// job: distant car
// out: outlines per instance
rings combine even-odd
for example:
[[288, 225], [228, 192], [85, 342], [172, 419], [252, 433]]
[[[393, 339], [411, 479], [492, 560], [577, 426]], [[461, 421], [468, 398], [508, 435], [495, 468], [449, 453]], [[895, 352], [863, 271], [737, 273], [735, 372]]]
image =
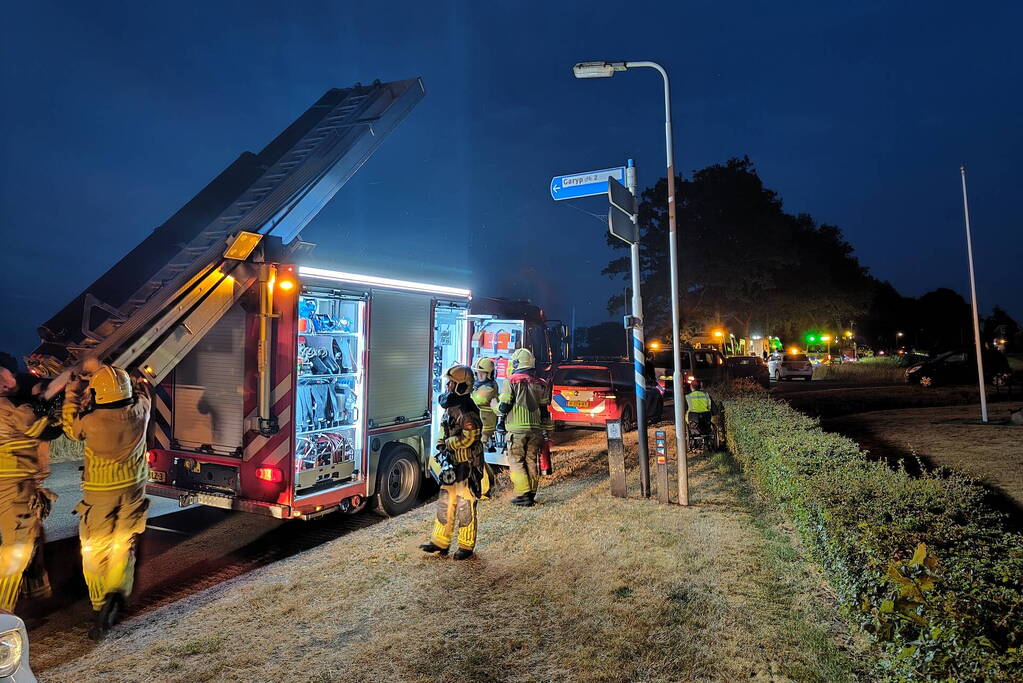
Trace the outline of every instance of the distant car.
[[813, 366], [806, 354], [802, 353], [773, 354], [768, 361], [768, 367], [771, 379], [778, 381], [800, 378], [810, 382], [813, 374]]
[[750, 379], [756, 381], [766, 388], [770, 387], [770, 375], [767, 364], [763, 359], [758, 356], [732, 356], [725, 359], [726, 366], [732, 379]]
[[27, 632], [23, 621], [17, 616], [4, 611], [0, 610], [0, 683], [34, 683], [36, 679], [29, 665], [29, 652]]
[[[926, 387], [941, 385], [972, 384], [978, 381], [975, 350], [971, 347], [946, 352], [934, 358], [912, 366], [906, 372], [906, 382]], [[985, 350], [982, 356], [985, 379], [995, 384], [1006, 381], [1011, 375], [1011, 369], [1005, 354], [992, 350]]]
[[[623, 359], [607, 361], [575, 361], [558, 365], [552, 379], [552, 398], [550, 413], [556, 427], [568, 425], [591, 426], [603, 426], [607, 420], [619, 419], [627, 430], [636, 427], [636, 395], [632, 361]], [[646, 405], [648, 423], [659, 420], [663, 411], [663, 394], [650, 369], [647, 376]]]
[[[708, 348], [680, 348], [681, 367], [684, 381], [684, 394], [688, 392], [693, 381], [698, 378], [705, 387], [715, 385], [725, 381], [730, 377], [724, 356], [719, 350]], [[673, 391], [672, 379], [673, 371], [673, 352], [669, 349], [649, 355], [649, 364], [655, 369], [658, 383], [667, 394]]]

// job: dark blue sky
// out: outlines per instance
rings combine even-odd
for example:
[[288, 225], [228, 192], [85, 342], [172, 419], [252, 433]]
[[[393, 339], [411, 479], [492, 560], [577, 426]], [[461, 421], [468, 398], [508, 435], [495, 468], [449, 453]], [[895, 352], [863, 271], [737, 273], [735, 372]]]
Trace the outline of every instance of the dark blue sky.
[[981, 305], [987, 311], [996, 303], [1023, 319], [1023, 205], [1017, 200], [1023, 142], [1023, 58], [1018, 37], [1023, 15], [1019, 3], [632, 2], [628, 3], [438, 2], [346, 3], [339, 2], [77, 3], [36, 2], [8, 5], [2, 32], [3, 137], [0, 178], [0, 286], [4, 302], [3, 345], [22, 354], [34, 345], [34, 329], [162, 222], [244, 150], [258, 150], [330, 87], [422, 76], [428, 96], [305, 233], [319, 245], [312, 261], [347, 269], [466, 285], [483, 294], [530, 297], [561, 317], [575, 307], [580, 325], [606, 320], [605, 299], [619, 286], [598, 274], [612, 253], [604, 244], [601, 199], [553, 203], [548, 194], [550, 176], [637, 160], [641, 187], [664, 174], [660, 82], [652, 70], [623, 73], [610, 80], [576, 81], [569, 70], [576, 60], [649, 59], [664, 63], [673, 77], [677, 168], [684, 173], [746, 153], [768, 185], [784, 197], [786, 209], [841, 226], [865, 266], [909, 296], [945, 285], [968, 295], [958, 167], [968, 165]]

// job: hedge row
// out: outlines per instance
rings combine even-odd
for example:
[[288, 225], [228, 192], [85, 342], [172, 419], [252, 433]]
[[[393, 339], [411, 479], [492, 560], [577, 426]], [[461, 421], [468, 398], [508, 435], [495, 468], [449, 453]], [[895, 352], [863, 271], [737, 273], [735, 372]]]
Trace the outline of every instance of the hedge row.
[[844, 612], [878, 642], [884, 654], [880, 664], [884, 677], [897, 680], [1023, 680], [1023, 534], [1009, 530], [1006, 519], [985, 502], [986, 492], [963, 475], [947, 472], [916, 477], [870, 460], [854, 441], [822, 430], [816, 421], [775, 400], [748, 394], [725, 401], [728, 446], [760, 492], [776, 503], [793, 523], [812, 559], [820, 566], [839, 597]]

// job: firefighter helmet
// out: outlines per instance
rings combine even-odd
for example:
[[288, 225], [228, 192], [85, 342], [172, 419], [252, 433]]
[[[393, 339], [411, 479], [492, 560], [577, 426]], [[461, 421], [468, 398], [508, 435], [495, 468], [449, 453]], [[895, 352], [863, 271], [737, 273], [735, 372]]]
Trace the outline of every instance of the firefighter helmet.
[[473, 388], [474, 380], [472, 371], [468, 366], [457, 364], [448, 369], [444, 377], [454, 383], [453, 393], [460, 396], [468, 395]]
[[89, 388], [94, 396], [94, 400], [97, 405], [110, 404], [131, 398], [133, 392], [131, 379], [125, 369], [104, 365], [93, 374], [89, 382]]
[[511, 358], [511, 365], [512, 373], [521, 370], [530, 369], [535, 367], [535, 359], [533, 354], [528, 348], [519, 348], [512, 353]]
[[473, 371], [484, 373], [488, 379], [494, 379], [495, 365], [493, 359], [485, 357], [479, 357], [473, 362]]

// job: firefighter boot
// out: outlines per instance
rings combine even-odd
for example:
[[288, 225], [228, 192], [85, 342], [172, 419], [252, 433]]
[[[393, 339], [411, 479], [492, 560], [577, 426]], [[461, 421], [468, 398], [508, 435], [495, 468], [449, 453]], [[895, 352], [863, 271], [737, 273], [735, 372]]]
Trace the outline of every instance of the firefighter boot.
[[125, 601], [124, 596], [118, 592], [107, 593], [101, 610], [94, 612], [95, 620], [89, 631], [89, 636], [91, 640], [97, 641], [101, 640], [112, 628], [119, 618], [123, 609]]
[[526, 492], [514, 498], [510, 502], [514, 505], [524, 507], [529, 507], [535, 505], [533, 492]]
[[448, 553], [448, 549], [436, 545], [432, 542], [428, 542], [420, 545], [419, 547], [422, 551], [431, 554], [436, 553], [442, 556], [446, 556]]
[[469, 549], [459, 547], [453, 554], [452, 557], [453, 560], [465, 560], [470, 558], [474, 555], [474, 551]]

